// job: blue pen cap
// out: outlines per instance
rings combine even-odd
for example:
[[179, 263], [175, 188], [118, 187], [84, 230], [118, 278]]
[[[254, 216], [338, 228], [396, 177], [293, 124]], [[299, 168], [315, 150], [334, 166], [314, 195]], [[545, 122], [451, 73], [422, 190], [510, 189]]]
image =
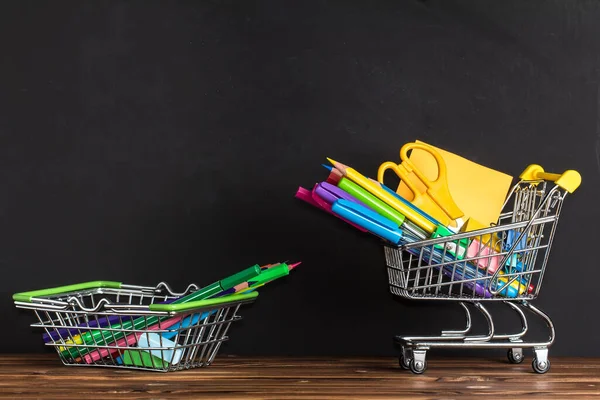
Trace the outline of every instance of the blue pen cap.
[[332, 211], [341, 217], [348, 220], [361, 227], [378, 236], [395, 244], [398, 244], [402, 238], [402, 231], [396, 223], [386, 218], [367, 208], [355, 203], [342, 199], [340, 199], [332, 204]]

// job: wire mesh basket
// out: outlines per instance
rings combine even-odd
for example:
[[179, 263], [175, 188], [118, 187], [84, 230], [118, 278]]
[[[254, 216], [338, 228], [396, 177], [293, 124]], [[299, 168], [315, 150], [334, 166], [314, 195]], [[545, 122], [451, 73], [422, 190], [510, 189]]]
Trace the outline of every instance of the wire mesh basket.
[[184, 293], [174, 293], [164, 281], [153, 287], [130, 285], [115, 282], [99, 281], [15, 294], [13, 298], [17, 308], [32, 310], [39, 321], [30, 325], [35, 328], [42, 328], [45, 345], [54, 347], [64, 365], [115, 367], [167, 372], [209, 366], [215, 358], [222, 343], [228, 339], [228, 333], [231, 323], [240, 319], [237, 313], [241, 305], [252, 302], [258, 296], [257, 292], [228, 296], [212, 299], [172, 304], [177, 299], [199, 289], [195, 284], [190, 285]]

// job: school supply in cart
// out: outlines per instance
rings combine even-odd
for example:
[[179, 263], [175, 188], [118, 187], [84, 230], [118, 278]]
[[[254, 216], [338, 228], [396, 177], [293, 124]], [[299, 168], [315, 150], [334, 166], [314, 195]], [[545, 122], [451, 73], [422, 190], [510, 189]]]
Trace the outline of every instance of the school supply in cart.
[[[506, 174], [481, 165], [448, 151], [417, 140], [414, 143], [427, 146], [440, 156], [446, 166], [446, 173], [448, 189], [453, 200], [458, 207], [465, 215], [463, 219], [468, 222], [467, 231], [488, 227], [496, 223], [511, 186], [513, 178]], [[414, 146], [408, 158], [412, 165], [427, 179], [435, 179], [440, 170], [436, 160], [428, 150]], [[397, 193], [407, 199], [412, 199], [412, 189], [402, 180], [397, 189]], [[420, 179], [414, 179], [414, 173], [410, 173], [409, 178], [418, 191], [422, 191], [427, 188]]]
[[[411, 193], [411, 203], [416, 207], [426, 212], [445, 226], [451, 225], [460, 229], [464, 212], [458, 207], [453, 199], [448, 186], [446, 163], [438, 151], [423, 143], [407, 143], [400, 150], [401, 163], [385, 162], [379, 168], [377, 178], [378, 182], [384, 184], [385, 172], [390, 170], [394, 172], [401, 180]], [[432, 158], [434, 167], [437, 173], [436, 177], [432, 178], [421, 172], [420, 167], [409, 159], [408, 153], [416, 150], [428, 153]]]
[[417, 225], [422, 229], [429, 233], [433, 232], [435, 230], [435, 226], [431, 221], [420, 214], [393, 195], [386, 191], [354, 169], [337, 161], [328, 158], [331, 164], [345, 176], [378, 198], [383, 201]]
[[[436, 147], [411, 143], [403, 148], [412, 150], [409, 159], [419, 171], [406, 161], [406, 151], [401, 157], [403, 165], [383, 163], [377, 184], [351, 167], [332, 160], [332, 171], [339, 170], [343, 177], [337, 181], [337, 186], [362, 201], [362, 205], [338, 199], [332, 203], [332, 211], [383, 240], [390, 290], [394, 294], [408, 299], [453, 301], [461, 305], [466, 314], [467, 327], [463, 330], [445, 331], [439, 336], [397, 336], [396, 341], [401, 347], [400, 366], [415, 373], [423, 373], [427, 367], [426, 352], [429, 348], [450, 347], [506, 348], [511, 363], [523, 362], [523, 348], [532, 348], [534, 352], [532, 366], [535, 372], [544, 373], [549, 369], [548, 350], [554, 339], [554, 328], [549, 317], [529, 302], [538, 297], [563, 202], [567, 195], [574, 192], [581, 183], [581, 176], [573, 169], [560, 174], [547, 173], [538, 165], [532, 164], [519, 176], [520, 180], [509, 190], [510, 181], [506, 175], [471, 162]], [[519, 332], [498, 333], [491, 314], [484, 305], [486, 301], [501, 301], [519, 316], [523, 327]], [[530, 312], [538, 316], [549, 326], [549, 340], [531, 341], [525, 340], [528, 327], [526, 315]], [[488, 324], [488, 334], [471, 334], [471, 306], [481, 312]], [[423, 182], [423, 177], [432, 182], [444, 176], [443, 165], [430, 147], [445, 159], [449, 190], [439, 195], [429, 182]], [[382, 184], [382, 174], [389, 169], [394, 170], [402, 179], [397, 193]], [[446, 220], [458, 215], [457, 210], [439, 206], [449, 200], [447, 193], [456, 201], [457, 208], [464, 212], [464, 220], [456, 219], [445, 225]], [[474, 186], [469, 182], [455, 182], [461, 175], [464, 181], [472, 178], [476, 182], [484, 177], [497, 186], [493, 191], [484, 185]], [[447, 218], [442, 222], [417, 206], [435, 210], [437, 218], [441, 209]], [[415, 193], [412, 197], [402, 191], [402, 184]], [[417, 152], [422, 151], [430, 160], [421, 159]]]

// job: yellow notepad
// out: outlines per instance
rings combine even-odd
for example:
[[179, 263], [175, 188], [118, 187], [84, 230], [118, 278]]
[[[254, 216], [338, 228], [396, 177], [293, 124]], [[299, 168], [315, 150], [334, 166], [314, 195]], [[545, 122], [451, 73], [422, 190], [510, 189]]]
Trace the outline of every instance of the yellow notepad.
[[[445, 150], [429, 145], [439, 152], [446, 163], [448, 186], [452, 197], [457, 206], [464, 212], [463, 221], [470, 217], [479, 223], [466, 225], [467, 231], [489, 226], [497, 221], [512, 182], [511, 176], [478, 164]], [[411, 152], [410, 159], [425, 176], [432, 180], [437, 177], [437, 164], [433, 156], [422, 150], [416, 149]], [[398, 188], [397, 193], [408, 200], [412, 200], [413, 194], [402, 181]], [[413, 175], [412, 180], [419, 189], [423, 192], [427, 189], [417, 177]], [[417, 140], [416, 143], [425, 143]]]

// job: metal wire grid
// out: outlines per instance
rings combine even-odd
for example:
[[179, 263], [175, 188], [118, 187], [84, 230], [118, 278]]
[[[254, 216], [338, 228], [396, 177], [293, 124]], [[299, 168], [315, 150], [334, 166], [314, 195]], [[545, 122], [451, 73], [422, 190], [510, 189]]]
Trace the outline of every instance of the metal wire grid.
[[[536, 298], [541, 288], [543, 276], [563, 201], [566, 194], [556, 186], [546, 193], [546, 181], [520, 182], [514, 186], [504, 206], [505, 210], [512, 199], [512, 210], [501, 214], [498, 225], [482, 230], [422, 241], [406, 232], [404, 244], [398, 247], [387, 244], [384, 249], [387, 263], [390, 289], [393, 294], [411, 299], [470, 300], [530, 300]], [[495, 249], [493, 253], [489, 252], [490, 248]]]
[[[227, 333], [232, 322], [242, 319], [237, 314], [240, 305], [252, 300], [237, 301], [178, 313], [148, 311], [148, 305], [177, 298], [186, 293], [175, 294], [162, 282], [156, 288], [123, 285], [123, 289], [95, 289], [60, 295], [59, 297], [43, 299], [43, 303], [17, 303], [17, 307], [33, 310], [39, 321], [30, 326], [44, 329], [47, 335], [54, 338], [45, 344], [54, 347], [64, 365], [115, 367], [159, 371], [166, 372], [207, 366], [212, 363], [222, 343], [228, 339]], [[149, 341], [145, 348], [137, 347], [144, 334]], [[197, 286], [191, 284], [185, 292], [196, 290]], [[150, 343], [149, 336], [153, 335], [159, 342]], [[102, 326], [101, 322], [109, 320], [111, 326]], [[91, 342], [82, 340], [83, 334], [90, 338]], [[181, 322], [187, 319], [194, 322], [188, 325]], [[163, 338], [164, 333], [170, 336], [169, 342]], [[123, 323], [132, 325], [129, 329], [123, 327]], [[107, 308], [111, 311], [102, 311]]]

